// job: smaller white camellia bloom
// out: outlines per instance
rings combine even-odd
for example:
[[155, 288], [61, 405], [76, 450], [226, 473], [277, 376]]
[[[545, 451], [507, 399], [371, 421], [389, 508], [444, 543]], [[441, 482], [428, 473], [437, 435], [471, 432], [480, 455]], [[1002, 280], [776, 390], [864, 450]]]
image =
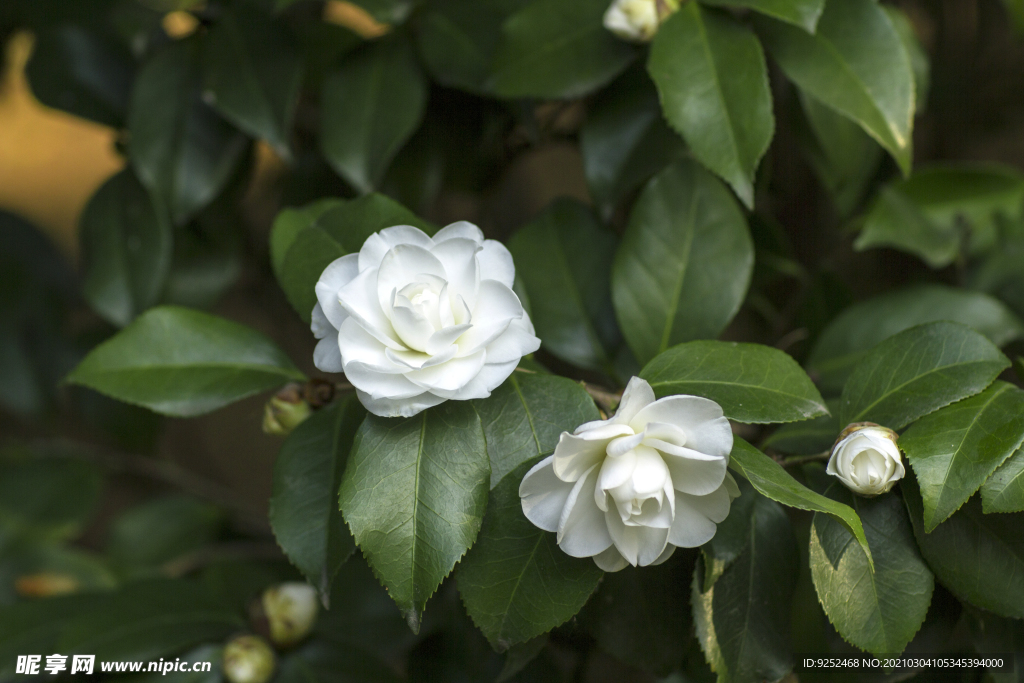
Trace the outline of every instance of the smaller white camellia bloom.
[[552, 456], [541, 461], [525, 475], [519, 490], [525, 516], [540, 529], [557, 532], [557, 543], [565, 553], [575, 557], [591, 557], [603, 571], [617, 571], [629, 566], [657, 565], [669, 558], [677, 547], [696, 547], [713, 538], [718, 524], [725, 519], [739, 490], [726, 468], [733, 443], [732, 429], [719, 404], [701, 397], [678, 395], [656, 400], [649, 382], [634, 376], [627, 385], [616, 414], [610, 419], [584, 423], [571, 434], [563, 432]]
[[623, 39], [635, 42], [647, 42], [653, 39], [661, 22], [679, 7], [679, 0], [615, 0], [604, 13], [603, 23], [606, 29]]
[[896, 443], [898, 436], [891, 430], [873, 423], [857, 423], [847, 427], [840, 435], [833, 448], [826, 470], [828, 474], [835, 476], [852, 491], [867, 496], [875, 496], [889, 491], [897, 481], [906, 475], [899, 448]]
[[225, 678], [231, 683], [267, 683], [273, 676], [276, 664], [274, 652], [267, 642], [258, 636], [250, 635], [241, 635], [230, 640], [223, 649], [222, 662], [222, 668]]
[[270, 637], [273, 643], [279, 646], [290, 646], [304, 639], [311, 631], [315, 623], [319, 606], [316, 590], [306, 583], [300, 582], [286, 582], [266, 589], [261, 598], [263, 610], [268, 622]]
[[465, 221], [451, 224], [431, 237], [415, 227], [400, 225], [370, 235], [359, 252], [336, 259], [324, 270], [315, 289], [318, 301], [312, 312], [312, 329], [318, 340], [313, 363], [323, 372], [344, 372], [363, 405], [376, 416], [409, 417], [444, 401], [485, 398], [511, 374], [522, 356], [538, 350], [540, 343], [530, 319], [512, 288], [515, 272], [511, 254], [500, 242], [485, 239], [479, 228]]

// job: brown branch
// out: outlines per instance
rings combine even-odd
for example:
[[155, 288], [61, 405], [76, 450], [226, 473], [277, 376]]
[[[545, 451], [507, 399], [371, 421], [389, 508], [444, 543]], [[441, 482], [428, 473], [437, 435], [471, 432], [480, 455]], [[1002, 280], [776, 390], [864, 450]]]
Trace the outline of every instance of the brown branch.
[[587, 392], [606, 415], [612, 415], [617, 408], [621, 400], [622, 392], [613, 392], [584, 381], [580, 381], [580, 384]]

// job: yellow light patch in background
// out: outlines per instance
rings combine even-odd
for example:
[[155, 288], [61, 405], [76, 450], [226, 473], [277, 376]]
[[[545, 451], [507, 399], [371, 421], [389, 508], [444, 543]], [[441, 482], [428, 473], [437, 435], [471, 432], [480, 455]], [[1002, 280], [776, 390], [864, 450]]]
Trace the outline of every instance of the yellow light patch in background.
[[170, 38], [178, 39], [186, 37], [194, 33], [199, 24], [198, 19], [191, 13], [184, 11], [173, 11], [164, 15], [161, 21], [162, 27]]
[[343, 0], [328, 0], [324, 7], [323, 20], [350, 29], [365, 39], [371, 39], [379, 37], [387, 33], [391, 29], [390, 25], [378, 22], [362, 8]]
[[0, 89], [0, 208], [20, 215], [41, 228], [68, 256], [77, 255], [77, 224], [80, 213], [96, 189], [109, 177], [121, 169], [125, 162], [115, 151], [116, 130], [41, 105], [31, 93], [23, 70], [31, 52], [33, 40], [30, 34], [22, 32], [13, 36], [6, 46], [7, 63]]

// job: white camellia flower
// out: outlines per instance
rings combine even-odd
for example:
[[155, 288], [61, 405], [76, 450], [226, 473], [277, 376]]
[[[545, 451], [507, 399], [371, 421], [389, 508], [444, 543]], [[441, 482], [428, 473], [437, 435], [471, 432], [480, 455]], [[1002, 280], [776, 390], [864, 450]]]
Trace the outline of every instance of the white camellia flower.
[[635, 42], [647, 42], [652, 40], [658, 29], [660, 22], [679, 8], [679, 0], [615, 0], [604, 13], [603, 23], [606, 29], [623, 39]]
[[518, 297], [513, 292], [514, 266], [510, 252], [499, 242], [485, 239], [479, 228], [469, 222], [456, 222], [431, 237], [415, 227], [402, 225], [387, 228], [368, 237], [359, 252], [338, 258], [324, 270], [315, 288], [318, 301], [312, 312], [312, 330], [320, 341], [315, 349], [314, 364], [323, 372], [344, 372], [363, 405], [375, 415], [408, 417], [448, 399], [461, 400], [485, 398], [511, 374], [522, 356], [538, 350], [540, 342]]
[[656, 399], [648, 382], [634, 376], [628, 383], [615, 416], [610, 419], [584, 423], [571, 434], [563, 431], [553, 455], [541, 461], [526, 474], [519, 488], [525, 517], [541, 529], [557, 532], [557, 541], [562, 550], [573, 557], [591, 557], [603, 571], [619, 571], [628, 564], [635, 566], [657, 565], [669, 558], [677, 547], [697, 547], [714, 537], [717, 524], [726, 518], [732, 501], [740, 491], [726, 469], [733, 442], [731, 427], [718, 403], [700, 397], [680, 395]]
[[900, 451], [896, 443], [897, 435], [891, 430], [873, 423], [856, 423], [848, 427], [842, 432], [833, 448], [826, 470], [828, 474], [835, 476], [852, 491], [869, 496], [875, 496], [889, 491], [897, 481], [906, 475]]

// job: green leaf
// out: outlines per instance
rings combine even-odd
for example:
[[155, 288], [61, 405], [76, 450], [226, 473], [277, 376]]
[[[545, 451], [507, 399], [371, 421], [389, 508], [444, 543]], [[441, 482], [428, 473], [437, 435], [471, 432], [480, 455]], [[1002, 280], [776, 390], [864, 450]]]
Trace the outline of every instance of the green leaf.
[[744, 477], [761, 494], [788, 507], [827, 514], [831, 516], [854, 536], [867, 556], [870, 564], [872, 560], [869, 544], [860, 519], [855, 511], [850, 507], [819, 494], [806, 487], [791, 476], [779, 464], [739, 437], [735, 437], [732, 451], [730, 457], [729, 467]]
[[140, 313], [156, 303], [162, 293], [170, 267], [173, 250], [172, 229], [163, 209], [155, 204], [148, 192], [136, 179], [131, 170], [125, 170], [109, 179], [92, 197], [82, 214], [79, 232], [84, 264], [83, 294], [93, 308], [112, 324], [125, 326]]
[[597, 586], [603, 573], [589, 558], [574, 558], [565, 554], [556, 544], [555, 535], [535, 527], [523, 514], [519, 491], [520, 482], [535, 460], [522, 464], [503, 478], [491, 494], [484, 523], [477, 542], [461, 563], [458, 575], [458, 587], [469, 615], [495, 648], [502, 650], [540, 635], [568, 620], [579, 611]]
[[97, 608], [68, 619], [64, 624], [56, 644], [55, 652], [95, 654], [97, 661], [122, 660], [152, 660], [203, 643], [221, 640], [247, 626], [246, 621], [238, 613], [223, 606], [198, 583], [190, 581], [153, 580], [130, 584], [113, 595], [107, 594]]
[[610, 218], [617, 206], [637, 188], [671, 162], [682, 157], [686, 148], [681, 138], [669, 128], [662, 115], [656, 89], [643, 68], [631, 68], [596, 96], [593, 106], [589, 108], [579, 138], [585, 173], [590, 193], [604, 218]]
[[750, 540], [750, 519], [755, 501], [761, 498], [745, 478], [734, 479], [740, 492], [740, 496], [732, 501], [729, 514], [725, 520], [719, 524], [712, 539], [701, 547], [701, 560], [703, 564], [701, 591], [707, 592], [724, 572], [744, 551], [748, 547]]
[[703, 565], [698, 563], [690, 589], [696, 632], [707, 661], [722, 683], [744, 683], [758, 681], [778, 681], [793, 668], [793, 657], [789, 643], [790, 601], [794, 591], [798, 569], [794, 534], [784, 510], [778, 504], [751, 491], [741, 494], [754, 497], [744, 524], [748, 543], [742, 552], [707, 591], [703, 590]]
[[489, 467], [481, 421], [470, 403], [449, 401], [409, 419], [386, 419], [368, 415], [357, 433], [340, 490], [341, 511], [365, 557], [400, 609], [414, 632], [418, 631], [426, 601], [476, 539], [487, 503]]
[[898, 333], [917, 325], [945, 320], [956, 322], [972, 327], [1000, 347], [1024, 336], [1024, 323], [1000, 301], [985, 294], [937, 284], [927, 284], [887, 293], [851, 306], [834, 319], [821, 334], [807, 361], [808, 371], [826, 393], [837, 393], [841, 390], [852, 371], [872, 347]]
[[892, 429], [901, 429], [915, 420], [946, 405], [981, 392], [1011, 363], [986, 337], [961, 324], [948, 322], [936, 322], [913, 327], [883, 341], [866, 354], [851, 375], [843, 390], [839, 413], [841, 424], [868, 421], [876, 422]]
[[513, 372], [505, 382], [492, 392], [491, 397], [473, 402], [482, 424], [491, 471], [490, 485], [492, 489], [511, 471], [539, 455], [547, 455], [553, 452], [562, 432], [570, 432], [583, 423], [601, 418], [592, 398], [579, 383], [558, 376], [528, 372]]
[[582, 96], [605, 85], [627, 66], [637, 53], [633, 46], [616, 38], [601, 23], [608, 4], [605, 0], [534, 0], [504, 21], [489, 80], [485, 84], [486, 89], [503, 98], [526, 98], [567, 99]]
[[17, 656], [33, 652], [53, 652], [63, 623], [74, 616], [96, 610], [108, 596], [100, 593], [52, 597], [47, 599], [23, 601], [0, 607], [0, 677], [5, 681], [17, 680], [20, 676], [15, 674]]
[[[224, 680], [223, 669], [223, 647], [218, 645], [204, 644], [180, 655], [184, 670], [165, 672], [159, 670], [138, 674], [131, 674], [121, 679], [133, 683], [220, 683]], [[190, 666], [195, 663], [210, 663], [210, 671], [192, 671]]]
[[322, 95], [322, 126], [321, 149], [328, 162], [342, 177], [361, 193], [368, 193], [378, 186], [392, 160], [418, 127], [423, 116], [428, 96], [428, 84], [407, 41], [387, 39], [374, 42], [345, 59], [341, 66], [324, 80]]
[[872, 0], [836, 0], [827, 3], [813, 35], [791, 25], [770, 19], [762, 19], [755, 24], [766, 46], [787, 77], [802, 90], [824, 104], [855, 121], [893, 156], [905, 174], [910, 172], [914, 102], [914, 77], [909, 56], [897, 30], [883, 8]]
[[182, 417], [203, 414], [256, 393], [277, 387], [291, 380], [305, 380], [304, 376], [275, 344], [261, 334], [239, 324], [197, 311], [173, 306], [161, 306], [149, 310], [118, 334], [95, 348], [67, 377], [68, 382], [89, 387], [118, 400], [143, 406], [161, 414]]
[[0, 460], [0, 546], [8, 539], [22, 537], [55, 540], [72, 538], [82, 531], [91, 518], [99, 503], [104, 481], [97, 469], [86, 462], [62, 458], [6, 457]]
[[587, 605], [583, 620], [601, 648], [621, 661], [660, 677], [667, 676], [679, 667], [689, 644], [691, 624], [687, 578], [692, 570], [694, 552], [677, 551], [672, 558], [660, 565], [647, 567], [627, 567], [623, 570], [605, 575], [597, 592]]
[[695, 339], [716, 337], [736, 314], [746, 294], [753, 268], [753, 246], [743, 214], [728, 190], [708, 172], [693, 161], [680, 161], [661, 172], [647, 184], [634, 206], [612, 270], [612, 293], [616, 316], [628, 343], [639, 362], [645, 363], [671, 346]]
[[247, 7], [245, 11], [226, 11], [214, 24], [204, 44], [203, 65], [204, 99], [226, 118], [248, 134], [266, 141], [284, 158], [290, 158], [289, 143], [291, 125], [302, 79], [302, 65], [291, 37], [269, 18], [255, 8]]
[[517, 275], [524, 284], [531, 303], [531, 318], [545, 349], [562, 359], [581, 367], [603, 371], [613, 376], [612, 354], [622, 339], [613, 314], [608, 276], [617, 240], [614, 234], [598, 222], [589, 208], [575, 200], [559, 199], [539, 217], [515, 233], [507, 245], [515, 260]]
[[727, 418], [745, 423], [793, 422], [829, 414], [824, 401], [807, 375], [791, 357], [778, 349], [757, 344], [714, 341], [695, 341], [678, 345], [660, 354], [643, 368], [640, 375], [649, 382], [657, 395], [686, 394], [706, 397], [721, 405]]
[[744, 8], [748, 8], [756, 12], [799, 26], [809, 33], [814, 33], [819, 19], [825, 7], [825, 0], [700, 0], [704, 5]]
[[938, 580], [960, 599], [999, 615], [1019, 619], [1024, 618], [1024, 536], [1020, 533], [1024, 520], [1024, 513], [983, 515], [978, 498], [971, 499], [957, 512], [930, 533], [924, 531], [922, 500], [913, 478], [906, 478], [901, 486], [921, 553]]
[[763, 448], [794, 455], [811, 455], [830, 450], [842, 428], [837, 417], [837, 402], [825, 402], [832, 414], [794, 423], [783, 425], [761, 442]]
[[[1010, 217], [1020, 217], [1024, 206], [1024, 175], [1012, 168], [990, 164], [980, 165], [935, 166], [917, 171], [909, 178], [891, 183], [884, 188], [864, 219], [864, 227], [853, 245], [859, 250], [883, 246], [897, 249], [918, 256], [933, 268], [941, 268], [953, 262], [961, 251], [961, 246], [968, 237], [986, 242], [985, 232], [994, 231], [993, 216], [1000, 212]], [[973, 228], [973, 234], [965, 233], [965, 228]]]
[[402, 23], [409, 15], [417, 4], [416, 0], [353, 0], [353, 4], [363, 9], [378, 22], [393, 25]]
[[883, 154], [882, 148], [856, 123], [804, 93], [800, 93], [800, 102], [806, 119], [808, 132], [800, 137], [801, 128], [797, 127], [798, 140], [802, 142], [813, 169], [822, 183], [832, 196], [842, 217], [847, 217], [858, 207], [869, 184], [874, 180]]
[[984, 513], [992, 513], [1020, 512], [1024, 510], [1024, 447], [1010, 456], [992, 475], [981, 487], [981, 491]]
[[385, 195], [371, 194], [354, 200], [326, 200], [308, 205], [295, 213], [285, 210], [275, 222], [271, 236], [272, 258], [281, 265], [275, 274], [291, 305], [305, 322], [309, 323], [312, 310], [316, 303], [315, 286], [326, 266], [336, 259], [350, 253], [357, 253], [370, 235], [382, 229], [396, 225], [411, 225], [431, 234], [437, 229]]
[[153, 56], [142, 67], [134, 84], [128, 117], [128, 127], [131, 137], [129, 156], [139, 178], [167, 206], [174, 224], [183, 224], [219, 195], [242, 158], [248, 146], [246, 137], [223, 121], [200, 97], [199, 59], [200, 45], [196, 37], [172, 43]]
[[920, 115], [926, 108], [931, 82], [931, 67], [929, 55], [920, 41], [913, 23], [905, 12], [891, 5], [883, 5], [908, 54], [914, 76], [915, 90], [915, 114]]
[[127, 573], [144, 573], [213, 541], [222, 527], [224, 519], [217, 507], [184, 495], [172, 495], [151, 500], [129, 509], [111, 523], [106, 550], [116, 567]]
[[856, 496], [839, 484], [834, 484], [829, 493], [832, 498], [852, 506], [861, 518], [874, 559], [874, 566], [847, 529], [828, 516], [815, 512], [810, 537], [810, 565], [813, 582], [820, 602], [836, 630], [850, 643], [879, 657], [900, 655], [921, 627], [929, 608], [935, 579], [918, 552], [909, 520], [899, 498], [891, 492], [872, 499]]
[[116, 41], [89, 31], [80, 25], [67, 24], [41, 31], [37, 34], [25, 72], [34, 95], [42, 104], [109, 126], [119, 128], [123, 126], [135, 69], [131, 54]]
[[284, 442], [275, 464], [269, 519], [276, 539], [288, 557], [318, 591], [325, 602], [329, 599], [331, 584], [340, 567], [354, 551], [355, 544], [340, 514], [337, 498], [343, 472], [356, 432], [366, 413], [354, 396], [338, 400], [314, 414], [295, 429]]
[[273, 679], [279, 683], [328, 683], [332, 681], [341, 681], [345, 683], [398, 683], [406, 679], [398, 677], [394, 672], [393, 666], [378, 659], [365, 651], [347, 644], [320, 640], [312, 640], [293, 652], [287, 654], [282, 657], [278, 675]]
[[1019, 35], [1024, 35], [1024, 0], [1003, 0], [1009, 15], [1013, 22], [1015, 31]]
[[923, 417], [912, 425], [899, 439], [899, 445], [907, 457], [916, 475], [923, 500], [925, 530], [929, 533], [967, 501], [1000, 465], [1024, 443], [1024, 391], [1008, 383], [997, 381], [982, 393], [955, 403]]
[[657, 86], [667, 121], [686, 139], [696, 159], [727, 181], [748, 209], [753, 207], [755, 171], [773, 136], [774, 120], [765, 59], [760, 43], [753, 32], [727, 15], [705, 9], [696, 1], [684, 4], [661, 25], [653, 41], [648, 68]]

